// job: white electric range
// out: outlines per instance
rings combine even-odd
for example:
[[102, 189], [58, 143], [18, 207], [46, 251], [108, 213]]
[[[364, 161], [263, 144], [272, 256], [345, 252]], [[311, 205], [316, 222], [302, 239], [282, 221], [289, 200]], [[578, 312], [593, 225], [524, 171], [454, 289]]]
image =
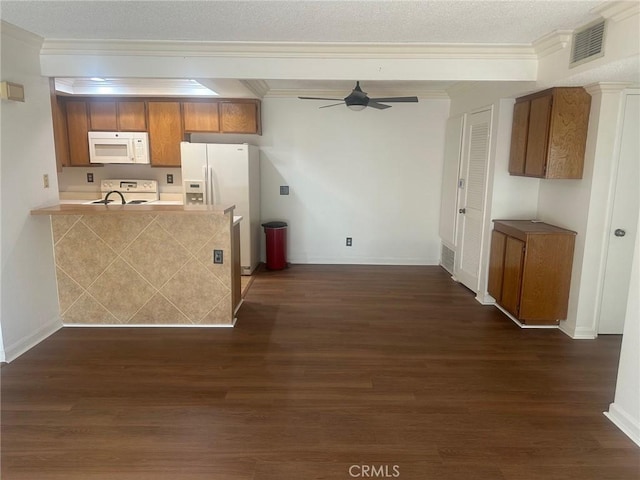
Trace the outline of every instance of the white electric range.
[[159, 201], [158, 181], [154, 180], [126, 179], [107, 179], [101, 181], [101, 198], [87, 202], [85, 204], [105, 204], [105, 198], [109, 193], [108, 204], [120, 204], [125, 203], [128, 205], [140, 205]]

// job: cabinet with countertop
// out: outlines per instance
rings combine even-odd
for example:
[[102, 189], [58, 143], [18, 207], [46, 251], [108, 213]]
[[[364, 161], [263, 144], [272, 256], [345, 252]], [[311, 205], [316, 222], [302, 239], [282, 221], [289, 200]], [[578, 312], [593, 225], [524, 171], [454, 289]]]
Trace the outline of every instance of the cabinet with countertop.
[[488, 293], [496, 300], [497, 304], [522, 323], [528, 325], [554, 325], [567, 317], [568, 302], [575, 240], [575, 232], [542, 222], [526, 220], [495, 220], [491, 240], [488, 286]]

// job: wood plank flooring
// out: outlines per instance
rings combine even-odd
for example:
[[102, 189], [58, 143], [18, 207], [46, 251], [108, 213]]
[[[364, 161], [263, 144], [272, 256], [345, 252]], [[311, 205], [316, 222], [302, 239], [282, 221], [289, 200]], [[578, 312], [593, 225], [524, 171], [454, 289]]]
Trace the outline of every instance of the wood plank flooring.
[[603, 336], [593, 341], [573, 341], [559, 331], [521, 330], [494, 308], [479, 305], [468, 290], [455, 283], [438, 267], [327, 266], [295, 265], [282, 272], [259, 272], [245, 297], [235, 329], [165, 328], [65, 328], [2, 369], [2, 480], [294, 480], [376, 478], [443, 480], [637, 480], [640, 476], [640, 449], [602, 415], [613, 398], [621, 336]]

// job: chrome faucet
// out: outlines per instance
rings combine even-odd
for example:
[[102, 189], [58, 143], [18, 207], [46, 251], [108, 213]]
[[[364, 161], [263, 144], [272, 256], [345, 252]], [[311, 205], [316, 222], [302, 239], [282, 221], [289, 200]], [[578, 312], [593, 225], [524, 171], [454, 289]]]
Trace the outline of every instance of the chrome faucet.
[[108, 202], [108, 198], [113, 192], [121, 196], [123, 206], [126, 202], [124, 196], [120, 191], [116, 190], [112, 190], [107, 193], [103, 201], [107, 206]]

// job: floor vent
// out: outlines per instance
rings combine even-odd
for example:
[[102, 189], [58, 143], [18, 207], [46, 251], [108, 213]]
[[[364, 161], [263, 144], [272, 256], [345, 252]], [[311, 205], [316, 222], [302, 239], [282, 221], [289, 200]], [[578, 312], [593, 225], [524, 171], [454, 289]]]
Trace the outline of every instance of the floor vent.
[[574, 32], [572, 46], [572, 50], [570, 66], [575, 66], [600, 57], [604, 55], [603, 49], [605, 29], [605, 21], [603, 20], [586, 26]]
[[455, 258], [455, 252], [443, 244], [441, 252], [441, 263], [442, 267], [446, 269], [450, 273], [453, 275]]

